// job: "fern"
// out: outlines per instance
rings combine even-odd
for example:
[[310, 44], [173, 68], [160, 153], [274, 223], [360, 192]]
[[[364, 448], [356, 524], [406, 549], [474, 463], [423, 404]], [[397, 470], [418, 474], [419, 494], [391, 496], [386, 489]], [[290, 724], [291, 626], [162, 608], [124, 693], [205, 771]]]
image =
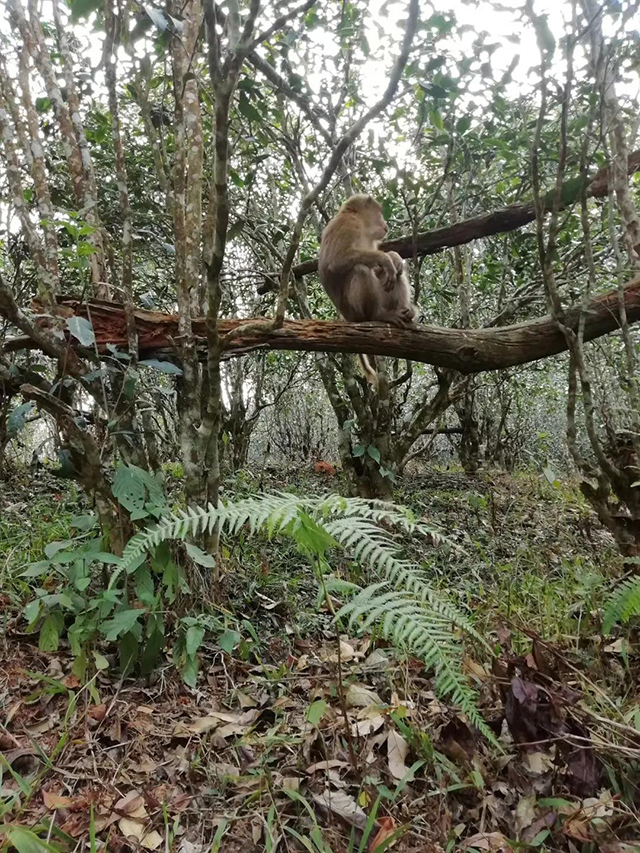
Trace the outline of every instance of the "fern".
[[[426, 574], [414, 563], [400, 556], [400, 546], [392, 531], [413, 536], [428, 536], [435, 542], [448, 542], [443, 533], [416, 520], [408, 509], [381, 501], [335, 496], [302, 498], [288, 493], [275, 493], [204, 508], [193, 507], [168, 515], [156, 525], [137, 534], [126, 546], [118, 571], [131, 571], [148, 550], [168, 539], [185, 539], [213, 530], [217, 524], [221, 532], [235, 535], [246, 526], [253, 535], [259, 532], [288, 535], [308, 552], [321, 556], [319, 549], [337, 543], [353, 554], [354, 558], [372, 569], [379, 580], [363, 589], [354, 585], [329, 580], [329, 584], [353, 596], [336, 615], [336, 619], [347, 618], [349, 625], [365, 630], [377, 624], [384, 637], [422, 661], [436, 673], [436, 690], [457, 704], [476, 727], [495, 743], [495, 738], [477, 710], [477, 697], [462, 670], [463, 651], [459, 635], [461, 631], [492, 650], [460, 611], [432, 587]], [[310, 526], [323, 535], [309, 538]]]
[[603, 632], [608, 635], [615, 624], [625, 623], [635, 616], [640, 616], [640, 577], [633, 577], [623, 581], [612, 594], [606, 604], [603, 621]]

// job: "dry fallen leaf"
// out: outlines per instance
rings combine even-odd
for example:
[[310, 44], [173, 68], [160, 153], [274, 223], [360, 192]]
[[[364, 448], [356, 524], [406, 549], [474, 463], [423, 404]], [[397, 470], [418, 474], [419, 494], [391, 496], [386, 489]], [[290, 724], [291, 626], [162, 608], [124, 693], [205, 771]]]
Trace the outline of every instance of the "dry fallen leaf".
[[382, 700], [375, 691], [362, 684], [354, 683], [349, 686], [346, 695], [346, 702], [348, 707], [369, 707], [373, 705], [383, 705]]
[[385, 718], [381, 715], [377, 715], [371, 718], [366, 718], [357, 722], [352, 725], [351, 729], [354, 736], [365, 736], [373, 733], [384, 725]]
[[73, 798], [59, 795], [55, 793], [43, 790], [42, 794], [45, 807], [49, 810], [54, 810], [64, 808], [69, 808], [74, 802]]
[[[352, 645], [343, 640], [340, 640], [340, 655], [342, 662], [353, 660], [356, 656], [356, 651]], [[335, 649], [327, 648], [320, 656], [325, 662], [337, 664], [338, 662], [338, 655]]]
[[321, 794], [312, 794], [313, 800], [333, 814], [338, 815], [352, 825], [362, 829], [366, 826], [367, 820], [366, 814], [353, 797], [343, 791], [336, 791], [331, 789], [327, 789]]
[[[113, 810], [122, 814], [130, 816], [133, 815], [140, 817], [146, 816], [146, 811], [144, 805], [144, 799], [137, 790], [133, 790], [115, 803]], [[142, 808], [142, 814], [139, 813]]]
[[144, 823], [131, 818], [121, 818], [117, 824], [122, 834], [127, 838], [133, 838], [140, 843], [143, 848], [150, 850], [156, 850], [163, 844], [163, 837], [155, 830], [146, 831]]
[[479, 833], [463, 841], [460, 846], [463, 849], [473, 848], [477, 850], [488, 851], [496, 851], [496, 853], [511, 853], [511, 848], [506, 837], [501, 832], [490, 832], [486, 833]]
[[239, 704], [242, 709], [255, 708], [258, 704], [256, 700], [251, 696], [243, 692], [238, 690], [236, 694]]
[[[376, 849], [394, 833], [395, 829], [395, 822], [393, 818], [389, 816], [385, 816], [378, 819], [377, 823], [380, 828], [371, 841], [368, 849], [369, 853], [375, 853]], [[388, 845], [386, 849], [393, 845]]]
[[51, 730], [54, 726], [53, 720], [49, 718], [49, 719], [31, 725], [25, 726], [25, 731], [29, 734], [33, 736], [43, 734]]
[[327, 771], [334, 768], [340, 768], [349, 766], [349, 762], [343, 761], [336, 759], [331, 759], [329, 760], [321, 761], [309, 766], [305, 772], [310, 775], [319, 770]]
[[106, 704], [103, 703], [101, 704], [89, 707], [87, 711], [87, 716], [91, 719], [97, 722], [101, 722], [104, 718], [106, 714], [107, 708]]
[[528, 768], [531, 773], [535, 775], [540, 775], [553, 769], [554, 765], [554, 756], [550, 753], [537, 751], [535, 752], [526, 753], [523, 757], [523, 762]]
[[180, 722], [176, 724], [172, 733], [173, 737], [187, 737], [191, 735], [195, 735], [204, 734], [220, 726], [224, 723], [230, 725], [245, 726], [245, 731], [248, 723], [253, 721], [260, 713], [254, 709], [240, 714], [235, 713], [217, 712], [213, 712], [203, 717], [197, 717], [188, 722]]
[[536, 818], [536, 795], [521, 797], [516, 807], [515, 820], [515, 825], [518, 832], [519, 833], [532, 824]]
[[405, 763], [405, 759], [408, 753], [408, 745], [405, 739], [394, 729], [390, 729], [388, 733], [387, 740], [388, 765], [391, 775], [397, 780], [403, 779], [409, 770]]

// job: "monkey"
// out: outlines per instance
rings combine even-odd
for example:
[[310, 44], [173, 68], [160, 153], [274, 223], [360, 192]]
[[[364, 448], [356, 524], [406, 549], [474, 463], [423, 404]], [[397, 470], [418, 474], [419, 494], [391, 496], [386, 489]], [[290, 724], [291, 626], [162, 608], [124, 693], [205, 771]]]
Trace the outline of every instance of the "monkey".
[[[324, 230], [319, 251], [319, 273], [321, 282], [332, 302], [344, 319], [350, 322], [376, 321], [389, 323], [399, 328], [407, 328], [413, 325], [418, 312], [412, 301], [409, 282], [405, 273], [402, 258], [395, 252], [386, 253], [378, 249], [379, 242], [386, 236], [388, 229], [381, 207], [370, 195], [354, 195], [346, 201]], [[376, 388], [379, 382], [379, 376], [366, 355], [360, 353], [359, 357], [367, 380]]]

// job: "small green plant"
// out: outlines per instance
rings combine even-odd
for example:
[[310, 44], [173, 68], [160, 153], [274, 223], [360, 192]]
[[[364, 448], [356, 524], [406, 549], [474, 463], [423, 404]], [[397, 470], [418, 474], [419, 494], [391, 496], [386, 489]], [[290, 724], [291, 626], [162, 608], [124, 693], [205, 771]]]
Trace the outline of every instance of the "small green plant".
[[[205, 508], [191, 508], [166, 515], [154, 526], [138, 533], [127, 545], [121, 562], [112, 578], [113, 585], [120, 575], [135, 571], [147, 554], [168, 540], [182, 540], [212, 531], [218, 525], [220, 532], [233, 536], [245, 528], [252, 534], [263, 532], [270, 536], [279, 534], [291, 537], [316, 568], [325, 598], [327, 590], [338, 591], [350, 598], [335, 616], [336, 621], [347, 619], [350, 626], [366, 630], [375, 625], [383, 636], [407, 652], [423, 660], [436, 673], [436, 687], [440, 694], [450, 697], [488, 738], [495, 740], [478, 711], [475, 694], [462, 670], [462, 650], [458, 632], [474, 638], [489, 651], [489, 646], [477, 633], [467, 618], [433, 588], [425, 572], [418, 566], [400, 556], [400, 546], [394, 534], [417, 536], [428, 534], [432, 540], [443, 540], [442, 534], [417, 521], [407, 509], [383, 502], [336, 496], [306, 498], [281, 493], [261, 496]], [[365, 588], [331, 577], [325, 554], [336, 547], [346, 548], [375, 574], [375, 581]]]
[[[69, 539], [47, 543], [44, 560], [31, 563], [19, 579], [40, 582], [23, 611], [30, 631], [39, 633], [39, 647], [46, 652], [57, 652], [62, 638], [66, 638], [75, 658], [73, 673], [83, 682], [93, 671], [106, 669], [112, 664], [102, 651], [105, 645], [116, 643], [121, 673], [138, 671], [145, 675], [153, 670], [166, 646], [168, 638], [167, 616], [181, 594], [189, 593], [189, 588], [182, 569], [164, 543], [128, 565], [125, 572], [120, 571], [122, 558], [103, 550], [103, 539], [96, 535], [97, 518], [91, 514], [72, 519], [70, 526], [77, 534]], [[198, 651], [207, 632], [219, 635], [221, 647], [230, 645], [226, 621], [205, 613], [196, 616], [175, 617], [171, 622], [173, 661], [188, 685], [195, 685], [198, 669]], [[113, 493], [134, 519], [159, 518], [164, 510], [163, 491], [152, 475], [134, 466], [124, 465], [115, 470]], [[189, 545], [195, 559], [200, 553], [206, 564], [212, 558]]]
[[[640, 616], [640, 577], [636, 576], [623, 580], [609, 598], [605, 606], [603, 621], [603, 632], [606, 634], [610, 633], [614, 625], [627, 623], [635, 617]], [[640, 557], [627, 558], [627, 562], [640, 563]]]

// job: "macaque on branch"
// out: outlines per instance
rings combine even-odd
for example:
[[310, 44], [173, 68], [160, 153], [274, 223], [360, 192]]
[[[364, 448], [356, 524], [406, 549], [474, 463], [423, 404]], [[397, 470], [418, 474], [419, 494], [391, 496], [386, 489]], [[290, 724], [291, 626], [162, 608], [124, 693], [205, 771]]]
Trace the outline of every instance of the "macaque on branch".
[[[378, 249], [378, 244], [387, 235], [388, 227], [383, 217], [381, 206], [369, 195], [354, 195], [346, 201], [324, 230], [319, 251], [319, 272], [321, 283], [340, 314], [349, 322], [387, 322], [399, 328], [407, 328], [413, 325], [417, 311], [412, 301], [410, 288], [401, 257], [395, 252], [386, 253]], [[367, 357], [363, 353], [359, 357], [366, 377], [372, 385], [378, 386], [378, 374]]]

